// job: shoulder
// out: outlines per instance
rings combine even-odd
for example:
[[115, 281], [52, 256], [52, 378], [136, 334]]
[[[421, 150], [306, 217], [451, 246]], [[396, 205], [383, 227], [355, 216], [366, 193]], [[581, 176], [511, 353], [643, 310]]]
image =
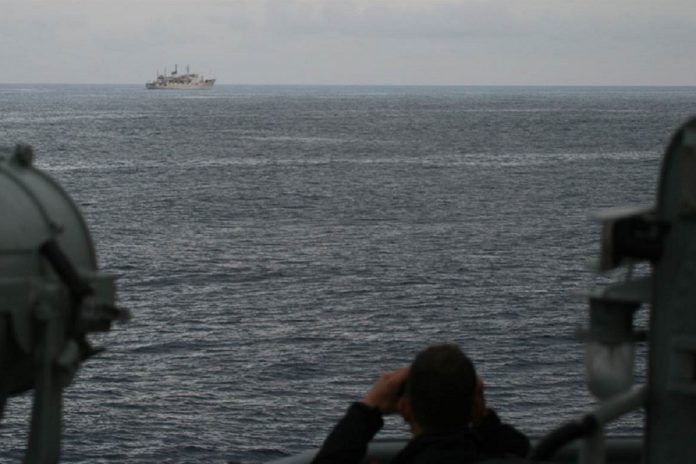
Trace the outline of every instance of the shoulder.
[[489, 410], [483, 418], [474, 428], [475, 432], [480, 438], [486, 455], [494, 457], [510, 456], [525, 457], [528, 453], [530, 449], [530, 442], [526, 435], [510, 425], [503, 423], [497, 414], [493, 410]]

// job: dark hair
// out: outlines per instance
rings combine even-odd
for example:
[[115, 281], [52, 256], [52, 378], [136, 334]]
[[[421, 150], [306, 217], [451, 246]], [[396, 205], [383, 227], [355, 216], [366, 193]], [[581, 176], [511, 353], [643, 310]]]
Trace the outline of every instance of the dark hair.
[[438, 430], [462, 427], [471, 421], [476, 385], [476, 373], [472, 361], [455, 344], [443, 344], [429, 347], [417, 355], [411, 366], [406, 388], [413, 415], [418, 424], [425, 430]]

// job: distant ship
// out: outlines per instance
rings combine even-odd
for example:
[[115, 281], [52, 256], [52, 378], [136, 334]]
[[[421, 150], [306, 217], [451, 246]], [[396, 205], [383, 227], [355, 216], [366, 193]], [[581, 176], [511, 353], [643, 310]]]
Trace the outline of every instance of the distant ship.
[[174, 71], [167, 75], [166, 70], [165, 70], [164, 74], [158, 74], [154, 81], [146, 83], [146, 89], [178, 90], [211, 89], [215, 83], [215, 79], [204, 79], [204, 77], [194, 73], [189, 73], [189, 67], [187, 66], [185, 74], [178, 75], [177, 66], [176, 64]]

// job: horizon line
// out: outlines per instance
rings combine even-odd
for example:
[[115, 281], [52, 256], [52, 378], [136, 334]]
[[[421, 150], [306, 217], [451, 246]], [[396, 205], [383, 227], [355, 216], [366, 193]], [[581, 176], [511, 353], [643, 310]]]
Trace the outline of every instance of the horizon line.
[[[696, 87], [696, 83], [688, 84], [431, 84], [427, 83], [411, 84], [379, 83], [264, 83], [222, 83], [216, 82], [215, 86], [240, 86], [277, 87], [281, 86], [288, 87], [624, 87], [673, 87], [677, 88], [692, 87]], [[124, 83], [102, 82], [0, 82], [0, 85], [93, 85], [116, 86], [144, 86], [144, 83]]]

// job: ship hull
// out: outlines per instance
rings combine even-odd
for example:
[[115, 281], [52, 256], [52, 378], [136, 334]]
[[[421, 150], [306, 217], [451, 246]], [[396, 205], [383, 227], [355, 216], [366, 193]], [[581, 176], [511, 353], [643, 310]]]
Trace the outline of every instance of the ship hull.
[[166, 83], [154, 82], [150, 82], [146, 83], [146, 88], [150, 90], [203, 90], [212, 89], [215, 82], [214, 78], [203, 82], [187, 83], [176, 83], [170, 82]]

